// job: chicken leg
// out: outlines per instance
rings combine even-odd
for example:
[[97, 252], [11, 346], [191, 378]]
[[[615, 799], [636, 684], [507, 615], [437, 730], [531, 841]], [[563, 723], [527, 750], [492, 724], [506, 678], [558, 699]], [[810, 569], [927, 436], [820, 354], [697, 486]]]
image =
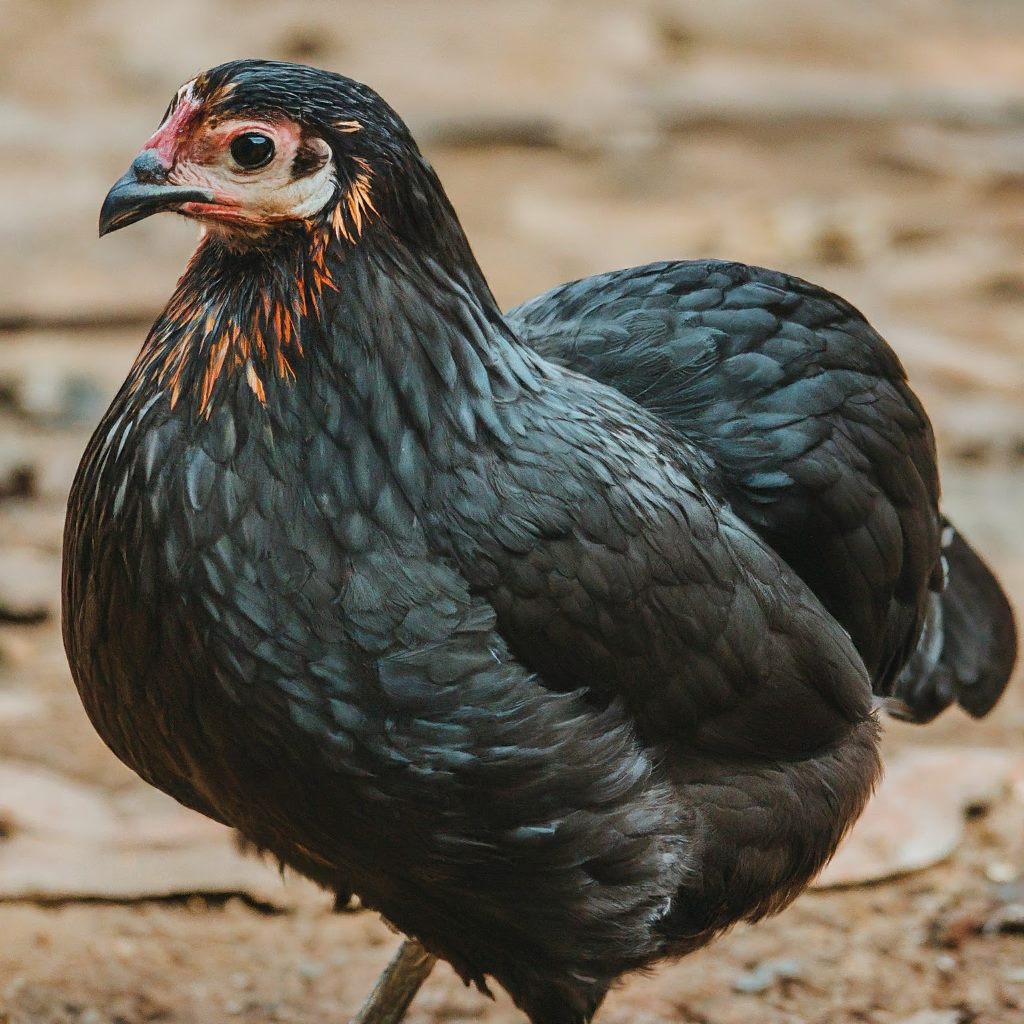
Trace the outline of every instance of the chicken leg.
[[374, 988], [359, 1011], [349, 1024], [400, 1024], [412, 1001], [434, 966], [437, 959], [413, 939], [406, 939], [379, 978]]

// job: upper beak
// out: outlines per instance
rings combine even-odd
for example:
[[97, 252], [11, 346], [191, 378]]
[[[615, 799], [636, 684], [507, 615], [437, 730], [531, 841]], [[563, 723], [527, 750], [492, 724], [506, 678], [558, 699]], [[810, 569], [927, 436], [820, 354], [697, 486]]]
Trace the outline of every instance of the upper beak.
[[103, 235], [138, 221], [163, 210], [172, 209], [189, 202], [211, 203], [215, 201], [213, 193], [207, 189], [171, 184], [167, 181], [168, 170], [153, 149], [146, 149], [135, 159], [129, 169], [112, 187], [104, 200], [99, 216], [99, 236]]

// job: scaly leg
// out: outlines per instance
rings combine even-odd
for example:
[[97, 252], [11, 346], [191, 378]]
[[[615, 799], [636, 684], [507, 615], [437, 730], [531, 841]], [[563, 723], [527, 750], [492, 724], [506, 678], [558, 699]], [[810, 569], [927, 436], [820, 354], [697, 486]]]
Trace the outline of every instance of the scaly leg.
[[399, 1024], [415, 996], [434, 966], [437, 959], [413, 939], [406, 939], [384, 971], [357, 1015], [353, 1018], [350, 1024]]

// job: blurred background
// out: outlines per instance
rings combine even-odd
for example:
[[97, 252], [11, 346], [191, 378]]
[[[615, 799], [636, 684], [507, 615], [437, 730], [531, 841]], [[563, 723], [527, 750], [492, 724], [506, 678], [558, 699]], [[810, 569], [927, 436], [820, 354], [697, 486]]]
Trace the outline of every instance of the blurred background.
[[[638, 0], [321, 2], [6, 0], [0, 10], [0, 794], [0, 1023], [346, 1021], [397, 941], [371, 914], [331, 914], [324, 896], [236, 854], [228, 837], [144, 787], [107, 752], [85, 721], [61, 651], [58, 593], [61, 532], [66, 494], [83, 447], [195, 243], [194, 226], [158, 217], [99, 243], [95, 223], [104, 193], [150, 135], [177, 86], [204, 68], [237, 56], [266, 56], [322, 65], [370, 83], [405, 116], [444, 180], [498, 297], [509, 306], [564, 279], [653, 259], [719, 256], [781, 268], [836, 290], [862, 309], [897, 349], [934, 420], [941, 446], [947, 510], [998, 569], [1020, 610], [1024, 596], [1024, 5], [1020, 0]], [[602, 1022], [967, 1024], [1024, 1020], [1024, 697], [1019, 681], [984, 724], [952, 712], [927, 730], [888, 726], [889, 781], [872, 814], [823, 884], [773, 922], [737, 930], [712, 947], [612, 994]], [[504, 997], [493, 1005], [439, 968], [414, 1005], [410, 1022], [520, 1020]]]

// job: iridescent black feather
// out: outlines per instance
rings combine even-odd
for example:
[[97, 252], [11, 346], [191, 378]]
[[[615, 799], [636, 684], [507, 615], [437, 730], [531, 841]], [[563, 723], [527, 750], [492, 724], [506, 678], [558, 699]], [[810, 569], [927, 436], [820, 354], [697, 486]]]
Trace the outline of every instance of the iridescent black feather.
[[106, 742], [141, 776], [337, 893], [354, 893], [479, 985], [495, 977], [537, 1024], [586, 1022], [621, 974], [697, 948], [740, 918], [755, 919], [788, 903], [828, 858], [865, 803], [879, 770], [871, 679], [886, 689], [915, 646], [941, 566], [934, 453], [927, 421], [889, 349], [850, 307], [802, 282], [730, 264], [662, 264], [566, 286], [505, 318], [498, 309], [442, 188], [397, 115], [366, 86], [310, 68], [243, 60], [206, 72], [194, 88], [213, 113], [289, 116], [330, 143], [339, 191], [322, 214], [241, 252], [208, 235], [86, 452], [70, 498], [64, 558], [64, 643], [86, 710]]

